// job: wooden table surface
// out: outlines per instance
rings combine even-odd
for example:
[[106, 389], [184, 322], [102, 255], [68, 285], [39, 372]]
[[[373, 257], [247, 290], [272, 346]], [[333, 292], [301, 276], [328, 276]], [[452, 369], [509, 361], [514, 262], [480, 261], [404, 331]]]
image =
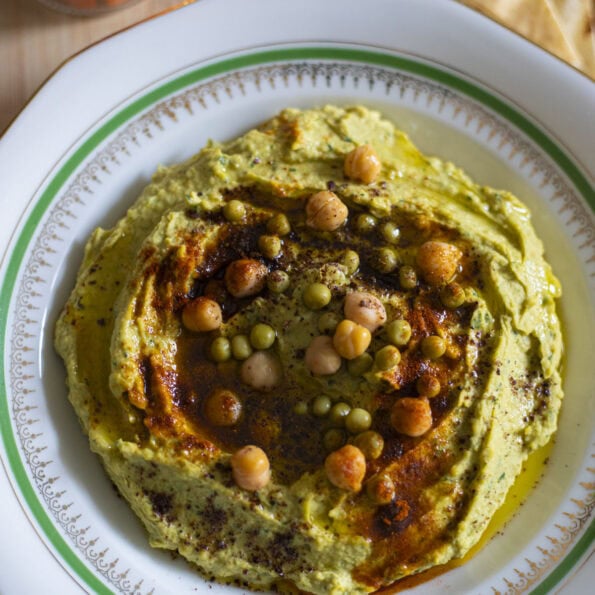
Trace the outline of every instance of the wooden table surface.
[[[0, 134], [23, 107], [36, 90], [61, 63], [87, 46], [115, 32], [181, 3], [180, 0], [142, 0], [128, 7], [96, 17], [75, 17], [52, 11], [35, 0], [0, 0]], [[594, 76], [588, 62], [577, 61], [551, 14], [544, 10], [548, 2], [576, 3], [577, 0], [508, 0], [501, 1], [475, 0], [459, 0], [490, 15], [571, 63]], [[521, 10], [533, 16], [528, 19], [518, 18]], [[587, 21], [587, 28], [591, 32], [591, 25]], [[578, 0], [588, 2], [593, 0]]]
[[128, 7], [94, 17], [80, 17], [63, 14], [47, 8], [35, 0], [0, 0], [0, 134], [23, 107], [36, 90], [64, 61], [91, 44], [118, 31], [169, 8], [181, 4], [181, 0], [142, 0]]

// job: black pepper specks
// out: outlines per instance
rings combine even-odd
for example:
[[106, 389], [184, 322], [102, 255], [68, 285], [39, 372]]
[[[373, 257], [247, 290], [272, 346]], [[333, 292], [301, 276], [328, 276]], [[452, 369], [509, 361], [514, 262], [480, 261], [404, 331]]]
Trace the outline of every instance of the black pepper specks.
[[160, 517], [166, 517], [173, 511], [173, 495], [165, 492], [152, 492], [146, 492], [146, 496], [149, 498], [154, 513]]

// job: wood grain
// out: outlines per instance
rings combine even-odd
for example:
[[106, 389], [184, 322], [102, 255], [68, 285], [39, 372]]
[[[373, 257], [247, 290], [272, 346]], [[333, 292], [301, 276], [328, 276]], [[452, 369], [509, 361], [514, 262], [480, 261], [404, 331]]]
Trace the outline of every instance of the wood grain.
[[[128, 7], [97, 17], [74, 17], [52, 11], [35, 0], [0, 0], [0, 133], [5, 129], [39, 87], [64, 61], [89, 45], [124, 28], [181, 3], [180, 0], [142, 0]], [[593, 52], [592, 10], [593, 0], [485, 0], [458, 0], [481, 11], [524, 35], [576, 67], [595, 77], [595, 56]], [[572, 34], [578, 27], [581, 33], [580, 45], [573, 46]], [[582, 16], [577, 17], [577, 11], [583, 10]]]
[[67, 59], [89, 45], [113, 33], [176, 5], [180, 4], [180, 0], [143, 0], [126, 8], [95, 17], [76, 17], [53, 11], [34, 0], [0, 0], [0, 132], [4, 130], [42, 83]]

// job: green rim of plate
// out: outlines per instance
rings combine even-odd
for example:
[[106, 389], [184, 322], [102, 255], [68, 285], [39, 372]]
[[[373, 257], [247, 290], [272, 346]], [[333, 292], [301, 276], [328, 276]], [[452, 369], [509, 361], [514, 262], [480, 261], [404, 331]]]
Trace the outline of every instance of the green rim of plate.
[[[110, 589], [91, 571], [59, 533], [41, 503], [23, 465], [11, 426], [4, 366], [7, 314], [20, 268], [30, 242], [44, 214], [60, 190], [76, 169], [98, 145], [135, 116], [156, 102], [190, 85], [231, 71], [268, 63], [302, 60], [333, 60], [372, 64], [408, 72], [440, 83], [468, 96], [492, 110], [521, 130], [552, 158], [595, 212], [595, 190], [576, 165], [552, 139], [518, 111], [483, 88], [435, 66], [400, 56], [368, 50], [339, 47], [291, 47], [255, 52], [225, 59], [193, 70], [145, 94], [114, 115], [80, 145], [51, 179], [24, 223], [10, 256], [0, 294], [0, 333], [0, 430], [11, 471], [24, 501], [45, 537], [62, 559], [87, 587], [97, 593], [113, 593]], [[586, 532], [562, 561], [532, 593], [541, 595], [548, 592], [569, 572], [595, 539], [595, 522], [591, 522]]]

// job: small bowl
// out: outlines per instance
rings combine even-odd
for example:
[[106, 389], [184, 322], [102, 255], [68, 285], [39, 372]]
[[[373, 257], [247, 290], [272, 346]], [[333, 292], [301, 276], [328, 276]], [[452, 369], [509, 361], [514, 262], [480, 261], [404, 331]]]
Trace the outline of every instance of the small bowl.
[[44, 5], [49, 8], [68, 14], [80, 16], [92, 16], [108, 12], [131, 5], [140, 0], [38, 0]]

